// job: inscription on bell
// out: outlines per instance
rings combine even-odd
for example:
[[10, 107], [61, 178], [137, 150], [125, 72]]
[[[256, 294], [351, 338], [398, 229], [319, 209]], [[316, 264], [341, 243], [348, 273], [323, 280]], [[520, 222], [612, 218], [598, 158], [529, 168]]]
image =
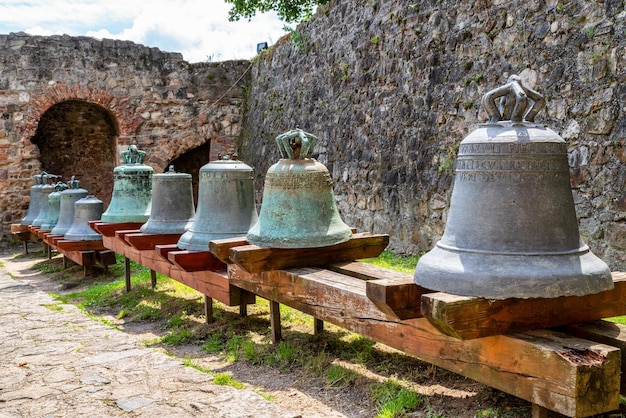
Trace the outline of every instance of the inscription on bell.
[[329, 186], [332, 186], [332, 180], [328, 172], [320, 171], [316, 172], [312, 171], [306, 171], [302, 173], [289, 172], [289, 177], [280, 172], [269, 172], [265, 175], [270, 187], [275, 187], [283, 189], [300, 189], [304, 188], [309, 189], [325, 189]]
[[459, 148], [459, 155], [468, 154], [475, 154], [479, 155], [484, 154], [501, 154], [505, 155], [516, 154], [552, 154], [563, 155], [564, 152], [567, 152], [566, 144], [562, 143], [495, 143], [471, 143], [461, 144]]
[[567, 160], [563, 158], [555, 158], [515, 159], [511, 158], [507, 159], [485, 159], [465, 158], [459, 157], [456, 168], [457, 172], [468, 171], [505, 171], [526, 172], [530, 173], [539, 172], [557, 172], [564, 171], [569, 173], [569, 168]]

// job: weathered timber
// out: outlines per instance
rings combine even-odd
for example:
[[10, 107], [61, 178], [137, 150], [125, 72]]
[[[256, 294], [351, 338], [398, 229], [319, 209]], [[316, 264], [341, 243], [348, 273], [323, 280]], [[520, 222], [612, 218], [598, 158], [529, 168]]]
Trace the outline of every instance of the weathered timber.
[[14, 233], [29, 232], [29, 227], [28, 225], [18, 224], [11, 224], [11, 232]]
[[547, 330], [540, 330], [506, 336], [502, 335], [464, 341], [441, 333], [424, 318], [401, 320], [380, 310], [366, 295], [366, 281], [317, 268], [298, 268], [250, 274], [237, 265], [229, 265], [229, 275], [233, 283], [262, 297], [292, 307], [322, 320], [330, 322], [431, 363], [554, 411], [572, 417], [584, 417], [615, 410], [618, 405], [620, 378], [620, 349]]
[[169, 252], [175, 251], [179, 251], [180, 250], [177, 245], [178, 244], [156, 244], [155, 247], [155, 252], [161, 256], [164, 259], [173, 264], [169, 259], [168, 256]]
[[229, 238], [217, 240], [210, 241], [208, 246], [209, 251], [215, 255], [219, 260], [227, 264], [232, 263], [229, 252], [231, 248], [249, 245], [249, 244], [245, 237], [235, 237], [233, 238]]
[[175, 251], [168, 252], [168, 259], [186, 272], [207, 271], [207, 270], [214, 271], [226, 269], [226, 265], [218, 259], [211, 253], [208, 251], [200, 251], [181, 250]]
[[[621, 360], [623, 367], [626, 367], [626, 326], [624, 325], [602, 320], [592, 322], [569, 325], [558, 329], [570, 335], [592, 341], [617, 347], [621, 350]], [[622, 373], [620, 393], [626, 396], [626, 373]]]
[[88, 223], [92, 229], [99, 233], [105, 237], [114, 237], [117, 230], [138, 230], [144, 224], [142, 223], [131, 222], [127, 223], [108, 223], [100, 221], [89, 221]]
[[75, 251], [101, 250], [106, 250], [103, 244], [103, 240], [78, 241], [62, 240], [58, 240], [55, 245], [60, 252]]
[[156, 244], [154, 250], [139, 250], [113, 234], [111, 237], [102, 235], [105, 247], [156, 272], [173, 279], [211, 298], [221, 302], [228, 306], [255, 303], [255, 296], [235, 286], [231, 285], [226, 270], [188, 272], [176, 265], [161, 256], [160, 247], [172, 248], [172, 245], [162, 245]]
[[349, 241], [326, 247], [287, 249], [261, 247], [254, 245], [249, 245], [234, 247], [229, 250], [229, 259], [251, 273], [295, 267], [325, 265], [330, 263], [376, 257], [386, 248], [389, 242], [389, 236], [385, 234], [357, 233]]
[[126, 237], [127, 235], [140, 233], [140, 229], [117, 229], [115, 232], [115, 237], [116, 237], [124, 241], [126, 244], [131, 245], [130, 242], [127, 241]]
[[594, 321], [599, 319], [626, 314], [626, 273], [617, 272], [613, 274], [614, 288], [603, 292], [582, 296], [564, 296], [556, 298], [512, 299], [496, 300], [460, 296], [439, 292], [422, 295], [422, 313], [437, 329], [455, 338], [468, 339], [524, 331], [534, 329], [551, 328], [556, 326]]
[[346, 262], [344, 263], [335, 263], [324, 266], [329, 270], [361, 279], [366, 281], [366, 292], [368, 297], [379, 309], [388, 314], [396, 316], [401, 319], [408, 319], [421, 317], [421, 295], [433, 291], [420, 287], [415, 283], [412, 275], [407, 274], [360, 262]]
[[75, 263], [85, 268], [90, 268], [96, 264], [96, 251], [92, 250], [73, 250], [69, 251], [62, 251], [63, 256], [71, 260]]
[[165, 244], [176, 244], [180, 238], [181, 234], [152, 234], [136, 233], [132, 233], [125, 236], [125, 240], [131, 245], [139, 250], [153, 250], [158, 243], [160, 245]]

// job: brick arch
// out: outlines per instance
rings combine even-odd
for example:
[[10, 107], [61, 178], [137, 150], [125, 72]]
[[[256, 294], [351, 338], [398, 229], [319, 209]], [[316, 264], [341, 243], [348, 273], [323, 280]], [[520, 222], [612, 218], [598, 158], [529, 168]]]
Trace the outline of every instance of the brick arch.
[[69, 100], [79, 100], [97, 104], [110, 112], [116, 125], [116, 132], [118, 136], [129, 138], [134, 136], [142, 123], [142, 119], [138, 116], [129, 102], [128, 97], [117, 97], [104, 90], [99, 89], [87, 86], [75, 85], [69, 85], [57, 83], [52, 87], [48, 88], [40, 95], [31, 99], [29, 103], [29, 109], [26, 118], [26, 124], [22, 127], [21, 140], [30, 139], [36, 132], [40, 118], [51, 106]]

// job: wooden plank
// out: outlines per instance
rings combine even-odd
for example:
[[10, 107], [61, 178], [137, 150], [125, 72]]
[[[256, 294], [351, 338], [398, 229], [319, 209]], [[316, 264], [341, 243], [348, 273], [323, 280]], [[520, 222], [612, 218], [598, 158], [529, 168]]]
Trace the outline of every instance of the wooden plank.
[[105, 266], [112, 265], [116, 264], [116, 261], [115, 252], [114, 252], [110, 250], [101, 250], [96, 252], [96, 261], [100, 263], [101, 265]]
[[346, 242], [326, 247], [308, 248], [286, 249], [261, 247], [254, 245], [249, 245], [234, 247], [229, 250], [229, 259], [251, 273], [296, 267], [324, 265], [337, 262], [354, 260], [379, 256], [389, 243], [389, 236], [384, 234], [359, 233], [353, 235], [352, 239]]
[[412, 275], [361, 262], [347, 262], [343, 263], [335, 263], [324, 266], [329, 270], [361, 279], [366, 281], [366, 292], [369, 299], [373, 301], [376, 306], [384, 312], [402, 319], [408, 319], [421, 317], [421, 296], [425, 293], [432, 293], [430, 289], [423, 288], [415, 283]]
[[[626, 369], [626, 326], [624, 325], [602, 320], [598, 321], [569, 325], [561, 328], [561, 330], [568, 334], [573, 336], [619, 348], [621, 351], [621, 357], [622, 367]], [[620, 391], [621, 395], [626, 395], [626, 373], [622, 373]]]
[[143, 223], [132, 222], [124, 223], [108, 223], [100, 221], [89, 221], [88, 223], [92, 229], [101, 234], [105, 237], [111, 237], [115, 236], [115, 232], [119, 230], [139, 230]]
[[620, 349], [547, 330], [540, 330], [506, 336], [502, 335], [464, 341], [441, 333], [424, 318], [402, 320], [380, 311], [366, 295], [366, 282], [355, 278], [316, 268], [303, 268], [262, 272], [257, 274], [250, 274], [237, 265], [229, 265], [229, 275], [233, 283], [260, 296], [292, 307], [322, 320], [330, 322], [436, 365], [567, 416], [588, 416], [615, 410], [618, 406], [620, 370]]
[[15, 241], [22, 242], [26, 242], [30, 240], [31, 238], [31, 232], [28, 230], [25, 231], [19, 232], [14, 232], [13, 231], [12, 236]]
[[155, 247], [155, 245], [170, 244], [177, 244], [181, 234], [152, 234], [136, 233], [132, 233], [125, 236], [125, 240], [131, 245], [139, 250], [153, 250]]
[[29, 232], [29, 230], [28, 225], [16, 224], [11, 224], [11, 231], [12, 233], [16, 233]]
[[170, 263], [173, 263], [169, 260], [168, 253], [174, 251], [178, 251], [180, 250], [177, 245], [178, 244], [159, 244], [155, 245], [155, 252]]
[[130, 245], [130, 243], [126, 240], [126, 236], [130, 234], [135, 234], [140, 233], [140, 229], [119, 229], [115, 231], [115, 237], [122, 240], [127, 244]]
[[236, 237], [232, 238], [228, 238], [219, 240], [214, 240], [209, 242], [209, 251], [215, 255], [219, 260], [227, 264], [232, 263], [229, 252], [231, 248], [240, 246], [249, 245], [249, 244], [245, 237]]
[[95, 251], [91, 250], [81, 251], [79, 250], [68, 251], [63, 253], [64, 257], [66, 257], [74, 262], [79, 265], [87, 268], [91, 267], [95, 264], [96, 258]]
[[168, 252], [168, 259], [173, 263], [182, 269], [187, 272], [205, 271], [209, 270], [212, 271], [225, 269], [226, 265], [215, 257], [213, 254], [207, 251], [198, 251], [181, 250], [175, 251]]
[[188, 272], [176, 265], [161, 256], [162, 252], [167, 254], [178, 249], [175, 245], [157, 245], [154, 250], [138, 250], [121, 239], [114, 236], [107, 237], [103, 235], [103, 240], [105, 247], [148, 268], [173, 279], [211, 298], [221, 302], [228, 306], [233, 306], [250, 303], [255, 303], [256, 297], [231, 284], [226, 270]]
[[535, 329], [550, 328], [557, 326], [597, 320], [626, 314], [626, 272], [613, 272], [614, 289], [590, 295], [549, 298], [492, 300], [481, 298], [463, 297], [439, 292], [422, 295], [422, 314], [437, 328], [448, 335], [463, 339], [479, 338], [492, 335], [505, 334]]
[[56, 246], [61, 252], [72, 251], [100, 250], [105, 250], [105, 248], [102, 240], [79, 241], [61, 240], [56, 241]]

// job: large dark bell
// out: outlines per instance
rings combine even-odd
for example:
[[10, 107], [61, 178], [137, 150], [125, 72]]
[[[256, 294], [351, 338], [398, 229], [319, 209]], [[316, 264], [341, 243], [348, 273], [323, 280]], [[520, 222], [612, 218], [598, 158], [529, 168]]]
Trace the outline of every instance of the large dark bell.
[[[492, 114], [492, 123], [482, 125], [460, 143], [449, 213], [443, 237], [434, 248], [419, 260], [414, 277], [416, 283], [426, 288], [459, 295], [483, 297], [493, 299], [520, 298], [554, 298], [560, 296], [593, 294], [612, 288], [613, 284], [609, 267], [591, 252], [580, 237], [571, 188], [566, 144], [563, 139], [552, 130], [529, 121], [516, 120], [513, 112], [513, 120], [502, 121]], [[510, 107], [513, 94], [509, 90], [507, 98]], [[490, 104], [491, 97], [488, 92], [485, 100]], [[526, 94], [532, 98], [536, 91]]]

